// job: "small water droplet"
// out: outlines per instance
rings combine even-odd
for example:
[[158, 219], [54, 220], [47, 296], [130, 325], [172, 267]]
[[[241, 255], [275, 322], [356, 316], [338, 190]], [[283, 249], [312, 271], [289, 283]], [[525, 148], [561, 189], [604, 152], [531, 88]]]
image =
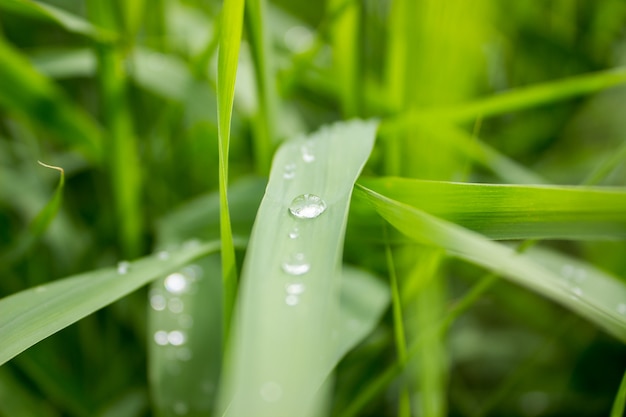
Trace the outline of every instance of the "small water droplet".
[[318, 196], [313, 194], [305, 194], [295, 197], [289, 206], [289, 210], [294, 217], [301, 219], [310, 219], [318, 217], [326, 210], [327, 206], [324, 200]]
[[117, 273], [121, 275], [127, 274], [129, 272], [131, 264], [127, 261], [119, 261], [117, 265]]
[[283, 172], [283, 178], [286, 179], [291, 179], [295, 178], [296, 172], [296, 167], [297, 167], [295, 163], [290, 163], [286, 165], [285, 166]]
[[161, 311], [165, 309], [167, 304], [166, 300], [164, 296], [160, 294], [155, 294], [150, 296], [150, 304], [153, 309], [157, 311]]
[[296, 227], [294, 227], [289, 233], [288, 235], [290, 239], [295, 239], [299, 237], [299, 229]]
[[157, 258], [160, 260], [165, 260], [169, 259], [170, 255], [169, 252], [165, 251], [159, 251], [157, 254]]
[[304, 144], [300, 147], [301, 153], [302, 158], [304, 162], [309, 163], [315, 161], [314, 149], [314, 145], [312, 141], [308, 140], [307, 140], [305, 144]]
[[290, 294], [285, 297], [285, 303], [289, 306], [294, 306], [298, 304], [299, 302], [299, 297], [298, 295]]
[[618, 314], [619, 313], [623, 315], [626, 315], [626, 303], [620, 303], [617, 307]]
[[178, 415], [184, 415], [188, 413], [189, 409], [189, 408], [187, 404], [183, 402], [178, 402], [174, 404], [173, 409], [174, 413]]
[[577, 287], [573, 287], [571, 290], [573, 294], [579, 297], [583, 295], [583, 292], [581, 288]]
[[169, 332], [167, 335], [167, 340], [171, 345], [175, 346], [179, 346], [183, 345], [186, 341], [186, 335], [183, 331], [176, 330]]
[[155, 332], [153, 337], [155, 342], [159, 345], [163, 346], [168, 344], [168, 334], [166, 331], [160, 330]]
[[171, 274], [167, 276], [164, 282], [164, 285], [167, 291], [173, 294], [180, 294], [184, 292], [188, 289], [189, 284], [186, 277], [182, 274], [177, 272]]
[[38, 286], [33, 290], [37, 293], [42, 293], [47, 291], [47, 287], [45, 286]]
[[200, 244], [202, 243], [201, 240], [194, 238], [192, 239], [190, 239], [184, 242], [182, 246], [183, 249], [193, 249], [197, 248], [202, 245]]
[[168, 308], [171, 312], [176, 314], [181, 313], [184, 309], [184, 304], [180, 298], [171, 298], [168, 302]]
[[289, 294], [297, 295], [302, 294], [305, 290], [306, 289], [304, 284], [300, 282], [293, 282], [295, 283], [290, 283], [285, 286], [286, 292]]
[[302, 275], [307, 273], [310, 269], [311, 265], [307, 262], [303, 253], [297, 253], [290, 256], [281, 266], [283, 271], [291, 275]]
[[264, 383], [260, 389], [260, 393], [262, 398], [267, 402], [276, 402], [281, 398], [282, 394], [282, 390], [281, 386], [277, 383], [272, 381], [267, 381], [269, 382]]

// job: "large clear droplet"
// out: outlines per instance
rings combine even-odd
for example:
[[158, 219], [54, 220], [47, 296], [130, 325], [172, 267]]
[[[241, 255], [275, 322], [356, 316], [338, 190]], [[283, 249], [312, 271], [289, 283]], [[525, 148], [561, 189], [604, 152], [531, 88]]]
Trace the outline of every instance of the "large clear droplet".
[[171, 274], [167, 276], [164, 282], [164, 285], [167, 291], [173, 294], [180, 294], [184, 292], [188, 289], [188, 283], [187, 278], [182, 274], [177, 272]]
[[289, 210], [294, 217], [301, 219], [310, 219], [318, 217], [326, 210], [327, 206], [323, 199], [316, 195], [312, 194], [303, 194], [293, 199], [289, 208]]
[[290, 256], [286, 261], [282, 263], [281, 268], [282, 266], [283, 271], [291, 275], [301, 275], [305, 274], [309, 271], [311, 266], [306, 260], [305, 255], [301, 253], [297, 253]]

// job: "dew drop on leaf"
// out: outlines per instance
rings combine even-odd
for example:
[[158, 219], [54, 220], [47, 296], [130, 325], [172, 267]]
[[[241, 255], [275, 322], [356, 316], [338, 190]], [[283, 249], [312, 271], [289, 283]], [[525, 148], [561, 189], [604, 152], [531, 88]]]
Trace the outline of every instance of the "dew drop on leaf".
[[289, 207], [289, 210], [293, 216], [299, 219], [312, 219], [318, 217], [326, 210], [327, 206], [324, 200], [318, 196], [313, 194], [303, 194], [293, 199]]

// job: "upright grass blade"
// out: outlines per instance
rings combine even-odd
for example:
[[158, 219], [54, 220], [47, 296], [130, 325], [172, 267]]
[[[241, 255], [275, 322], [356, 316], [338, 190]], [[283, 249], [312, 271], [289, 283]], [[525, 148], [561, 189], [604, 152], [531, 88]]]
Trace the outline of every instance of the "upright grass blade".
[[625, 373], [621, 383], [618, 390], [611, 412], [610, 417], [619, 417], [624, 415], [626, 404], [626, 373]]
[[[127, 79], [124, 52], [120, 45], [101, 44], [97, 46], [98, 65], [104, 117], [109, 133], [107, 151], [107, 160], [112, 184], [116, 219], [120, 226], [119, 237], [123, 255], [131, 258], [137, 256], [142, 252], [143, 215], [141, 213], [141, 175], [137, 139], [135, 135], [127, 93]], [[88, 4], [94, 21], [106, 28], [117, 29], [119, 25], [116, 20], [114, 4], [108, 0], [90, 0]]]
[[536, 262], [528, 255], [517, 253], [511, 248], [488, 240], [481, 235], [458, 226], [436, 218], [422, 211], [388, 198], [371, 190], [363, 189], [358, 192], [364, 195], [384, 218], [405, 235], [422, 244], [443, 248], [450, 254], [494, 271], [542, 295], [552, 299], [594, 323], [620, 340], [626, 340], [626, 285], [616, 279], [591, 279], [574, 282]]
[[227, 335], [229, 331], [232, 311], [235, 301], [237, 286], [237, 275], [227, 193], [228, 181], [228, 159], [233, 102], [238, 59], [242, 32], [244, 5], [244, 0], [225, 0], [221, 14], [221, 30], [218, 59], [217, 86], [218, 139], [219, 143], [219, 179], [220, 201], [220, 224], [222, 248], [223, 310], [223, 318], [224, 344], [228, 339]]
[[32, 124], [53, 133], [56, 139], [63, 143], [77, 148], [93, 161], [102, 162], [102, 132], [98, 125], [84, 112], [72, 104], [56, 85], [36, 71], [27, 60], [4, 41], [0, 39], [0, 99], [0, 106], [11, 112], [19, 115]]
[[409, 205], [478, 232], [494, 239], [626, 239], [626, 189], [610, 187], [560, 186], [532, 186], [460, 183], [437, 181], [427, 181], [395, 177], [362, 179], [360, 183], [389, 198]]
[[271, 156], [276, 140], [276, 131], [278, 98], [275, 79], [273, 45], [270, 39], [267, 17], [267, 0], [247, 0], [246, 5], [246, 19], [248, 30], [250, 34], [251, 51], [253, 55], [257, 89], [259, 100], [259, 106], [258, 113], [254, 119], [255, 131], [255, 138], [254, 147], [256, 151], [256, 159], [257, 171], [262, 175], [268, 175], [270, 168]]
[[70, 32], [80, 34], [101, 42], [109, 41], [113, 41], [117, 36], [115, 32], [94, 25], [80, 17], [70, 13], [52, 5], [41, 2], [28, 0], [0, 0], [0, 9], [25, 16], [52, 22], [62, 27]]
[[60, 178], [56, 189], [52, 197], [44, 207], [33, 220], [26, 232], [20, 235], [19, 240], [16, 242], [11, 251], [0, 256], [0, 269], [6, 268], [26, 253], [39, 238], [43, 235], [58, 212], [61, 204], [65, 179], [63, 168], [49, 165], [39, 162], [44, 167], [56, 170], [60, 172]]
[[431, 108], [427, 110], [418, 110], [414, 109], [393, 118], [386, 122], [393, 124], [395, 128], [406, 128], [424, 121], [437, 119], [458, 122], [471, 121], [479, 117], [489, 117], [526, 109], [590, 94], [621, 85], [626, 83], [626, 68], [621, 67], [617, 68], [568, 78], [526, 87], [522, 87], [485, 98], [452, 106]]
[[284, 144], [276, 154], [265, 195], [258, 212], [244, 265], [233, 344], [232, 361], [226, 371], [224, 390], [220, 398], [226, 416], [309, 416], [316, 412], [324, 401], [315, 395], [335, 363], [339, 333], [333, 336], [333, 325], [339, 313], [340, 265], [349, 199], [353, 185], [373, 146], [377, 123], [354, 121], [324, 128], [307, 139], [292, 140]]
[[0, 339], [4, 341], [0, 347], [0, 365], [4, 363], [36, 343], [105, 306], [134, 291], [149, 282], [186, 265], [198, 258], [219, 249], [219, 242], [211, 242], [192, 248], [184, 248], [170, 253], [166, 260], [159, 257], [147, 257], [131, 263], [120, 263], [117, 268], [107, 268], [86, 273], [64, 279], [42, 286], [37, 287], [0, 299]]

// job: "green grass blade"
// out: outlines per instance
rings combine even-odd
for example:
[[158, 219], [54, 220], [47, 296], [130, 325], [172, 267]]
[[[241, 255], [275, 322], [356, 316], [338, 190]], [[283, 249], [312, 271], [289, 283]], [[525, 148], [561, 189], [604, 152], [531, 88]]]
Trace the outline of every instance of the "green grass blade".
[[[377, 126], [375, 122], [352, 121], [323, 128], [308, 139], [302, 138], [287, 142], [277, 152], [264, 198], [260, 206], [245, 260], [237, 316], [232, 361], [226, 375], [226, 389], [221, 398], [223, 408], [229, 416], [252, 415], [260, 416], [309, 415], [319, 404], [314, 401], [315, 394], [330, 370], [327, 365], [335, 360], [335, 348], [324, 340], [332, 340], [332, 325], [339, 312], [340, 265], [349, 200], [354, 182], [371, 152]], [[304, 195], [319, 196], [327, 208], [320, 214], [323, 206], [314, 197], [303, 213], [312, 218], [299, 218], [288, 210]]]
[[0, 0], [0, 9], [17, 14], [50, 22], [56, 24], [70, 32], [86, 36], [98, 41], [113, 41], [117, 36], [114, 32], [94, 25], [79, 16], [74, 15], [57, 7], [47, 4], [35, 1], [25, 0]]
[[597, 278], [573, 283], [567, 278], [550, 270], [537, 262], [527, 255], [519, 254], [511, 248], [488, 240], [481, 235], [461, 227], [436, 218], [424, 212], [399, 202], [392, 200], [373, 191], [365, 189], [361, 191], [383, 217], [404, 234], [419, 243], [443, 248], [451, 255], [461, 258], [501, 274], [509, 279], [557, 302], [589, 320], [621, 340], [626, 340], [626, 286], [618, 280], [612, 279], [601, 280]]
[[393, 118], [389, 122], [396, 128], [407, 128], [427, 120], [440, 119], [457, 122], [471, 121], [480, 117], [490, 117], [535, 107], [594, 93], [626, 83], [626, 68], [620, 67], [614, 69], [588, 74], [526, 87], [522, 87], [483, 99], [447, 107], [433, 108], [426, 110], [412, 110]]
[[93, 271], [20, 292], [4, 298], [0, 300], [0, 339], [4, 340], [0, 348], [0, 365], [36, 343], [105, 306], [134, 291], [147, 283], [181, 267], [204, 255], [219, 250], [219, 241], [201, 245], [196, 248], [186, 248], [170, 253], [167, 259], [156, 257], [147, 257], [131, 263], [112, 268]]
[[53, 219], [55, 218], [61, 205], [65, 181], [65, 177], [63, 169], [59, 167], [52, 166], [39, 162], [39, 164], [47, 168], [58, 170], [60, 174], [59, 182], [53, 196], [37, 215], [29, 226], [28, 230], [23, 233], [19, 236], [18, 240], [8, 253], [0, 255], [0, 268], [5, 268], [23, 256], [37, 241], [45, 233]]
[[626, 237], [626, 189], [605, 187], [555, 186], [525, 186], [427, 181], [389, 177], [390, 178], [362, 179], [360, 183], [385, 196], [455, 223], [495, 239], [622, 239]]
[[87, 48], [47, 48], [30, 52], [28, 57], [35, 69], [47, 77], [57, 79], [66, 79], [80, 77], [92, 77], [96, 72], [97, 64], [96, 57], [92, 50]]
[[222, 356], [221, 349], [221, 270], [219, 254], [216, 253], [184, 267], [153, 284], [150, 291], [149, 332], [149, 374], [154, 410], [157, 416], [168, 416], [184, 414], [194, 416], [209, 415], [213, 409]]
[[624, 417], [624, 412], [626, 405], [626, 373], [625, 373], [621, 383], [618, 390], [611, 412], [610, 417]]
[[218, 59], [217, 82], [217, 100], [219, 155], [220, 223], [222, 250], [223, 308], [223, 330], [225, 334], [224, 343], [228, 340], [227, 335], [230, 327], [231, 317], [237, 290], [237, 275], [227, 193], [228, 183], [228, 160], [233, 102], [238, 59], [242, 33], [244, 5], [244, 0], [224, 0], [221, 18], [221, 28]]
[[56, 85], [36, 71], [26, 59], [5, 42], [0, 38], [0, 97], [0, 106], [23, 117], [31, 123], [53, 133], [56, 139], [68, 145], [74, 146], [80, 150], [88, 157], [97, 162], [102, 161], [102, 132], [98, 125], [85, 113], [71, 103]]
[[256, 151], [256, 157], [257, 171], [262, 175], [268, 175], [270, 168], [271, 156], [276, 140], [276, 129], [278, 98], [275, 78], [273, 54], [273, 45], [270, 40], [267, 18], [267, 0], [247, 0], [246, 5], [246, 19], [253, 57], [259, 103], [258, 113], [254, 119], [255, 131], [255, 138], [254, 147]]

